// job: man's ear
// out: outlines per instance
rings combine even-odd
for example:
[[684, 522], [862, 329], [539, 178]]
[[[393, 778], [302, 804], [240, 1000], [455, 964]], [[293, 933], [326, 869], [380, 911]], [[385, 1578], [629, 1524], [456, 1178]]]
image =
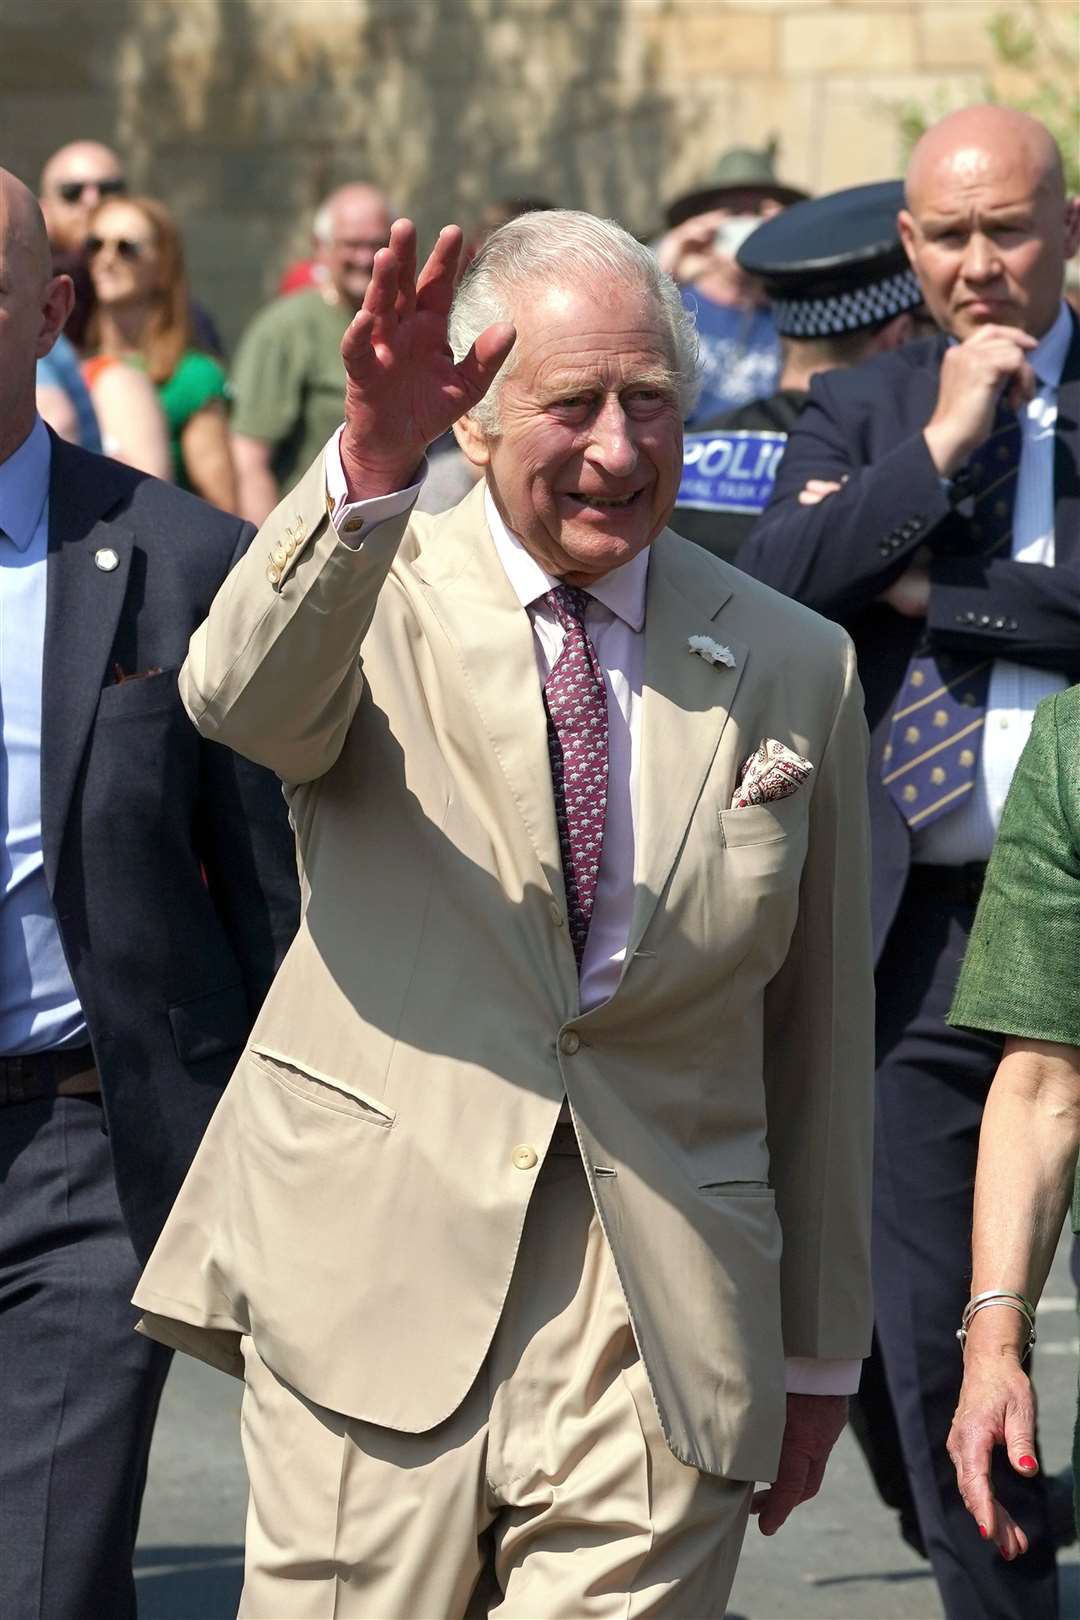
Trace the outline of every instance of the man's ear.
[[904, 311], [893, 317], [876, 333], [870, 349], [870, 353], [882, 353], [897, 349], [913, 339], [916, 334], [915, 321], [910, 311]]
[[897, 223], [900, 239], [911, 266], [917, 272], [915, 253], [916, 225], [912, 214], [906, 209], [901, 209], [897, 217]]
[[486, 468], [491, 460], [488, 439], [473, 416], [466, 414], [458, 419], [453, 425], [453, 432], [460, 448], [468, 461], [477, 468]]
[[1080, 198], [1068, 198], [1066, 205], [1065, 234], [1065, 258], [1071, 258], [1080, 247]]
[[71, 278], [64, 273], [51, 278], [46, 286], [41, 308], [42, 318], [37, 347], [37, 357], [42, 358], [50, 352], [70, 315], [74, 304], [74, 287]]

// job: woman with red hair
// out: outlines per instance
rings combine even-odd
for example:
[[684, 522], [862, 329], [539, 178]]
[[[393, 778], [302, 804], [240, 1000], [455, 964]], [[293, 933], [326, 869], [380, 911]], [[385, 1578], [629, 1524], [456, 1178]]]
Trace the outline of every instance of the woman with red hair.
[[236, 483], [228, 437], [226, 376], [220, 361], [196, 348], [192, 334], [189, 291], [179, 230], [169, 211], [158, 200], [141, 196], [122, 196], [104, 201], [93, 214], [86, 248], [97, 302], [87, 329], [88, 351], [95, 356], [84, 367], [92, 392], [96, 392], [109, 368], [122, 361], [142, 369], [155, 387], [167, 423], [175, 482], [225, 509], [236, 510]]

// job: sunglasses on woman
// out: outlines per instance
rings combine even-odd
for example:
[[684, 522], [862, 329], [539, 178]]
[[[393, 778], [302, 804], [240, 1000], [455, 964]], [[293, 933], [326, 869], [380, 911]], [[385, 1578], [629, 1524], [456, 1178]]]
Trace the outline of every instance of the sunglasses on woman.
[[130, 262], [138, 260], [147, 249], [149, 244], [129, 238], [104, 238], [92, 234], [86, 240], [86, 251], [88, 258], [93, 258], [107, 246], [113, 248], [121, 259]]
[[120, 178], [109, 178], [100, 180], [71, 181], [59, 183], [56, 189], [61, 199], [70, 205], [80, 203], [84, 191], [91, 188], [95, 189], [101, 198], [122, 195], [126, 190], [126, 182]]

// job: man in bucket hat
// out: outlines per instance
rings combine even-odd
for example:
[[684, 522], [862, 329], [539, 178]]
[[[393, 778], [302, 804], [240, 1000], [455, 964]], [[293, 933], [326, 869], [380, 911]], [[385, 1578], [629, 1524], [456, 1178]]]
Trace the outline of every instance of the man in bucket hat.
[[682, 287], [684, 302], [697, 319], [704, 379], [699, 399], [687, 422], [691, 427], [774, 391], [781, 361], [776, 331], [760, 281], [740, 268], [735, 257], [740, 245], [764, 221], [806, 194], [778, 179], [774, 169], [776, 142], [771, 140], [763, 150], [733, 148], [723, 153], [708, 181], [673, 199], [666, 208], [667, 232], [656, 249], [661, 263]]

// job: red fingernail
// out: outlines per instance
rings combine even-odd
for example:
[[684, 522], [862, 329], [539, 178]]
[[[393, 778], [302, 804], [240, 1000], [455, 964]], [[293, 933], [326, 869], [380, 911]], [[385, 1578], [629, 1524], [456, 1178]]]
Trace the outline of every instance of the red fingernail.
[[987, 1538], [988, 1534], [986, 1526], [979, 1522], [978, 1527], [980, 1534], [983, 1539]]
[[1026, 1455], [1019, 1458], [1019, 1467], [1027, 1469], [1033, 1469], [1037, 1467], [1037, 1463], [1035, 1457]]

